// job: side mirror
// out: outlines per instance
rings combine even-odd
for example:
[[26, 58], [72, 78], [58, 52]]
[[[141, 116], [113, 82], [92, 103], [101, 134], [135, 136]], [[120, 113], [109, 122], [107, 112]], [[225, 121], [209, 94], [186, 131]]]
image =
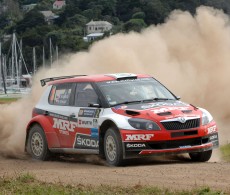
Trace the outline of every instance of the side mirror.
[[89, 103], [89, 107], [101, 108], [99, 107], [101, 107], [100, 104], [96, 103]]
[[180, 96], [176, 96], [176, 99], [179, 100], [182, 98]]

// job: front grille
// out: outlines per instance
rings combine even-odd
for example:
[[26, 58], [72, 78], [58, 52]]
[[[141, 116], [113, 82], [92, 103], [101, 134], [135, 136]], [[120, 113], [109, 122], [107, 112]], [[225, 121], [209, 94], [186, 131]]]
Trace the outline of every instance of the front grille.
[[176, 140], [166, 141], [156, 142], [148, 143], [148, 146], [152, 149], [165, 149], [178, 148], [182, 146], [194, 146], [208, 143], [208, 138], [192, 138], [190, 139]]
[[182, 123], [178, 121], [162, 122], [161, 122], [165, 129], [168, 130], [178, 130], [196, 128], [200, 126], [200, 119], [198, 118], [196, 119], [187, 120], [185, 123]]

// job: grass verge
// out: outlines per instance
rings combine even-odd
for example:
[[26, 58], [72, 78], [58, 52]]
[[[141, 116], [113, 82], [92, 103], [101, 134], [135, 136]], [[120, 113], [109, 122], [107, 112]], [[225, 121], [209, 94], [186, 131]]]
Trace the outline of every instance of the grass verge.
[[160, 195], [158, 194], [167, 195], [212, 195], [229, 194], [222, 191], [212, 191], [209, 187], [205, 187], [189, 191], [190, 190], [174, 190], [166, 189], [162, 188], [162, 189], [155, 187], [149, 187], [138, 185], [131, 187], [115, 187], [102, 185], [102, 186], [97, 187], [78, 185], [77, 186], [65, 185], [58, 183], [54, 184], [46, 183], [39, 181], [31, 174], [27, 173], [28, 174], [23, 174], [13, 179], [6, 178], [2, 177], [0, 179], [0, 194], [5, 195], [5, 194], [9, 195], [14, 194], [38, 194], [55, 195], [62, 194], [60, 195], [80, 194], [84, 195], [85, 194], [100, 195], [107, 194], [112, 195], [119, 194], [133, 195], [138, 194], [149, 195], [147, 194], [156, 195]]
[[230, 144], [226, 144], [228, 145], [221, 146], [220, 149], [222, 154], [222, 158], [227, 161], [230, 161]]
[[20, 98], [13, 98], [3, 97], [5, 98], [1, 97], [0, 98], [0, 104], [8, 104], [16, 101]]

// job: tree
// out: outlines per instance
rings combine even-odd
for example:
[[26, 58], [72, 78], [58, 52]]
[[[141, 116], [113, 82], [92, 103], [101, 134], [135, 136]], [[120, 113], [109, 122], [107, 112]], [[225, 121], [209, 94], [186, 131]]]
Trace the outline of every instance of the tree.
[[140, 5], [140, 0], [117, 0], [117, 4], [116, 8], [117, 16], [120, 20], [124, 22], [128, 21], [131, 17], [133, 13], [133, 10], [138, 7], [140, 7], [141, 3]]
[[143, 28], [147, 27], [147, 26], [143, 19], [130, 19], [129, 21], [125, 23], [123, 27], [124, 27], [124, 31], [129, 32], [129, 31], [133, 31], [140, 32]]
[[31, 11], [27, 13], [23, 19], [19, 22], [18, 22], [16, 29], [16, 30], [18, 33], [22, 33], [25, 32], [27, 28], [32, 28], [38, 26], [47, 24], [45, 22], [45, 20], [43, 14], [38, 11], [32, 10]]
[[141, 0], [141, 6], [143, 11], [146, 14], [145, 21], [148, 25], [153, 24], [163, 23], [165, 19], [169, 14], [171, 11], [169, 6], [168, 1], [154, 0]]
[[145, 13], [143, 12], [137, 12], [133, 14], [132, 17], [134, 19], [145, 19]]

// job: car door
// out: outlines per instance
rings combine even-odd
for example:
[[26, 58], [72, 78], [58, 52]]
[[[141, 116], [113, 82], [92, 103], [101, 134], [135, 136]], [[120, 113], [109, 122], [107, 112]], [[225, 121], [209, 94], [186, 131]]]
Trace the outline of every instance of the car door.
[[77, 83], [74, 101], [74, 107], [71, 108], [70, 111], [69, 115], [71, 115], [73, 119], [77, 121], [77, 127], [75, 130], [74, 138], [74, 142], [72, 146], [75, 149], [82, 150], [80, 149], [86, 150], [84, 149], [93, 150], [98, 150], [99, 148], [98, 124], [98, 119], [100, 115], [102, 109], [98, 107], [99, 103], [99, 99], [97, 94], [91, 83], [85, 83], [87, 82], [83, 83]]
[[[74, 131], [77, 125], [77, 122], [70, 116], [69, 115], [72, 102], [72, 98], [74, 93], [75, 85], [72, 83], [62, 83], [64, 84], [59, 84], [53, 85], [49, 96], [49, 105], [47, 109], [48, 113], [48, 117], [51, 124], [58, 137], [60, 145], [60, 148], [66, 148], [70, 147], [70, 143], [74, 141], [72, 139]], [[70, 120], [71, 117], [71, 122]]]

